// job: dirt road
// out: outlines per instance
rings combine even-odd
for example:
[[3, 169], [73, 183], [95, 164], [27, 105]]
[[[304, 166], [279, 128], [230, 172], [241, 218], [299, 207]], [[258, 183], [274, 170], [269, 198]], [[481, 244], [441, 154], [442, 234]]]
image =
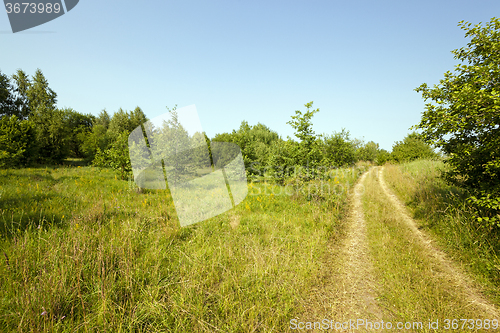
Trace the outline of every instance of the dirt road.
[[[416, 322], [420, 320], [422, 327], [412, 327], [402, 331], [427, 332], [437, 332], [431, 323], [438, 319], [439, 331], [446, 330], [447, 323], [451, 327], [451, 319], [458, 319], [461, 326], [457, 331], [479, 332], [485, 330], [483, 326], [471, 323], [471, 319], [480, 320], [482, 325], [487, 322], [490, 328], [493, 319], [500, 320], [498, 308], [483, 296], [477, 283], [471, 278], [436, 245], [431, 236], [422, 231], [405, 206], [391, 191], [384, 180], [384, 167], [373, 167], [360, 177], [351, 194], [349, 213], [346, 219], [345, 235], [340, 246], [333, 246], [328, 249], [328, 259], [324, 262], [329, 268], [322, 285], [315, 290], [307, 315], [312, 319], [318, 320], [325, 318], [339, 322], [360, 319], [404, 324], [408, 321]], [[355, 331], [379, 331], [359, 326]]]

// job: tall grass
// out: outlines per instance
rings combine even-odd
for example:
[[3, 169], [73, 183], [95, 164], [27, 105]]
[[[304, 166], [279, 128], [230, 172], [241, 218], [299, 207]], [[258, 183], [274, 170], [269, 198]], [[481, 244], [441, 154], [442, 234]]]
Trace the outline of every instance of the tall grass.
[[325, 245], [337, 230], [347, 192], [362, 170], [358, 168], [338, 173], [337, 181], [346, 185], [335, 196], [319, 195], [306, 196], [297, 189], [286, 191], [283, 187], [267, 184], [250, 184], [248, 197], [233, 210], [189, 227], [180, 229], [168, 190], [139, 191], [129, 182], [117, 180], [113, 173], [88, 167], [0, 170], [0, 331], [27, 332], [35, 331], [80, 332], [145, 332], [158, 331], [181, 332], [280, 332], [287, 331], [290, 319], [299, 311], [303, 300], [320, 269], [316, 262], [323, 254]]
[[473, 218], [471, 209], [466, 203], [467, 191], [447, 184], [439, 177], [445, 166], [441, 161], [435, 161], [421, 160], [399, 165], [389, 165], [385, 166], [386, 182], [390, 186], [412, 211], [422, 228], [431, 232], [439, 243], [450, 255], [456, 259], [486, 287], [486, 291], [494, 300], [496, 304], [500, 304], [500, 231], [480, 223]]

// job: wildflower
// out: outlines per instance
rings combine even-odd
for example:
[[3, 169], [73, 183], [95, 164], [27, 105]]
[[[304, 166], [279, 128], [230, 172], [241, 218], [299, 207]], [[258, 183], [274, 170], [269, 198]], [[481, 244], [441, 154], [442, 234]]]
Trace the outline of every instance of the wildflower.
[[45, 310], [40, 314], [43, 316], [47, 315], [47, 312]]

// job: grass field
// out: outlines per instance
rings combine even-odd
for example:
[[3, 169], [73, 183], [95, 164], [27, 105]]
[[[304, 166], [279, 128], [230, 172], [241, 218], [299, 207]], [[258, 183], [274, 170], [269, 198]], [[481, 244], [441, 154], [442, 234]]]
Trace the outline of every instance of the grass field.
[[[417, 161], [410, 163], [373, 168], [358, 185], [358, 195], [351, 196], [353, 185], [368, 166], [333, 170], [327, 179], [308, 181], [296, 176], [280, 186], [263, 181], [248, 184], [248, 196], [235, 208], [205, 221], [181, 228], [168, 190], [139, 190], [133, 182], [118, 180], [111, 171], [76, 165], [0, 171], [0, 332], [291, 332], [291, 319], [304, 321], [325, 318], [344, 320], [347, 315], [364, 313], [386, 320], [406, 322], [421, 320], [428, 325], [431, 320], [455, 317], [493, 319], [484, 305], [500, 305], [500, 236], [498, 232], [474, 221], [465, 202], [466, 193], [439, 180], [442, 161]], [[409, 210], [410, 217], [404, 218], [404, 205], [395, 205], [390, 189]], [[419, 235], [419, 231], [434, 240], [431, 247]], [[362, 304], [369, 297], [374, 301], [369, 307]], [[440, 258], [437, 251], [443, 251], [448, 259]], [[470, 298], [486, 302], [476, 305]]]
[[[113, 173], [89, 167], [68, 166], [11, 170], [0, 170], [0, 291], [0, 331], [117, 332], [165, 331], [174, 332], [272, 332], [288, 331], [290, 319], [299, 313], [310, 288], [316, 281], [321, 269], [318, 264], [327, 242], [333, 242], [342, 228], [341, 219], [348, 191], [365, 167], [336, 171], [332, 178], [321, 183], [302, 184], [301, 190], [262, 183], [250, 184], [248, 197], [233, 210], [189, 227], [180, 228], [168, 190], [137, 190], [133, 183], [116, 179]], [[325, 195], [318, 195], [325, 188], [335, 190]]]

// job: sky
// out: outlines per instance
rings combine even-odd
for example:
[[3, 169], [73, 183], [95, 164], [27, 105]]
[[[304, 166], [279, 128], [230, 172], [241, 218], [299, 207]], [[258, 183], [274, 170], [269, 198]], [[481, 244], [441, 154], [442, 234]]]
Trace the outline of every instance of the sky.
[[396, 0], [310, 1], [239, 1], [179, 1], [81, 0], [73, 10], [54, 20], [22, 32], [12, 33], [6, 12], [0, 14], [0, 72], [12, 76], [19, 68], [32, 76], [40, 68], [58, 97], [58, 108], [70, 107], [79, 112], [97, 115], [105, 108], [111, 115], [119, 109], [132, 110], [139, 106], [150, 119], [167, 112], [167, 107], [195, 105], [203, 128], [209, 137], [238, 128], [244, 119], [251, 125], [263, 123], [284, 138], [294, 137], [294, 129], [287, 123], [296, 110], [306, 111], [304, 104], [313, 101], [313, 108], [321, 109], [312, 119], [314, 131], [318, 134], [329, 134], [346, 129], [351, 137], [379, 143], [381, 148], [391, 151], [393, 144], [411, 132], [410, 127], [418, 123], [426, 103], [414, 89], [424, 83], [437, 84], [446, 71], [452, 71], [457, 63], [450, 51], [466, 46], [468, 41], [457, 23], [463, 20], [474, 24], [485, 23], [500, 13], [500, 0], [462, 1], [458, 0], [406, 1]]

